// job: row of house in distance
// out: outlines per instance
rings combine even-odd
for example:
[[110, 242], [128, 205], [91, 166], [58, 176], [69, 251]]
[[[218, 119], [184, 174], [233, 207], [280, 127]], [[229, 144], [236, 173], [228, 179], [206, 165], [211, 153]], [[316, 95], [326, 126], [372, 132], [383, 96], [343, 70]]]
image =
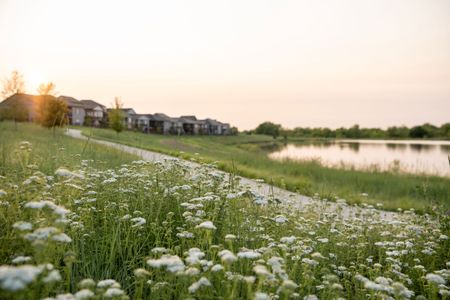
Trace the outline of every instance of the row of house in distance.
[[231, 129], [229, 124], [220, 122], [209, 118], [201, 120], [192, 115], [177, 117], [170, 117], [163, 113], [147, 114], [138, 114], [131, 108], [126, 108], [122, 110], [127, 129], [135, 129], [147, 133], [187, 135], [227, 135], [231, 133]]
[[[125, 126], [128, 130], [138, 130], [145, 133], [188, 135], [227, 135], [232, 133], [230, 124], [220, 122], [216, 120], [208, 118], [201, 120], [192, 115], [177, 117], [170, 117], [163, 113], [145, 114], [137, 114], [133, 108], [123, 108], [122, 111], [124, 117], [123, 121]], [[58, 99], [62, 100], [66, 103], [69, 110], [68, 117], [68, 121], [70, 125], [82, 126], [108, 127], [108, 113], [112, 110], [93, 100], [78, 100], [72, 97], [66, 96], [59, 96]], [[24, 105], [28, 111], [28, 121], [34, 121], [36, 113], [37, 104], [41, 96], [22, 94], [14, 94], [0, 103], [0, 109], [12, 104], [17, 101]]]

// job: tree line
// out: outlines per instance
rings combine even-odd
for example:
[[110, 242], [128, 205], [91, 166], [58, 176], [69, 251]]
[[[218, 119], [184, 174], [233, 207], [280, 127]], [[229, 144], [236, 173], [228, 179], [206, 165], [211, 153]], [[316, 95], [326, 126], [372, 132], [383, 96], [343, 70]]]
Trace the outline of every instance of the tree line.
[[246, 132], [249, 134], [262, 134], [269, 135], [276, 139], [280, 136], [285, 138], [292, 137], [319, 138], [338, 138], [361, 139], [365, 138], [370, 139], [406, 139], [410, 138], [415, 139], [450, 139], [450, 123], [446, 123], [440, 126], [427, 123], [420, 125], [411, 127], [403, 126], [393, 126], [386, 129], [376, 128], [361, 128], [358, 124], [348, 128], [343, 127], [335, 129], [323, 128], [297, 127], [293, 129], [289, 129], [283, 128], [280, 124], [276, 124], [271, 122], [265, 122], [260, 124], [254, 129]]

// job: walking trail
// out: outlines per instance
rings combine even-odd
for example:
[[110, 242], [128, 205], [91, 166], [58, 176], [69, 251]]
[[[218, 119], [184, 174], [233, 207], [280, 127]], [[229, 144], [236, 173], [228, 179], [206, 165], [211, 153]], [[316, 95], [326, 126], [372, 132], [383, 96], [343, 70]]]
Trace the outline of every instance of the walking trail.
[[[345, 205], [345, 204], [319, 200], [296, 193], [264, 183], [259, 182], [248, 178], [240, 177], [240, 183], [241, 185], [254, 191], [263, 196], [273, 196], [278, 199], [284, 204], [291, 206], [298, 209], [304, 209], [308, 206], [313, 205], [324, 212], [339, 212], [343, 218], [361, 217], [368, 209]], [[174, 159], [175, 157], [151, 151], [125, 145], [108, 141], [89, 138], [89, 142], [105, 145], [140, 157], [144, 160], [154, 162], [159, 161], [163, 161], [167, 159]], [[399, 213], [378, 210], [379, 217], [387, 221], [398, 219]], [[82, 134], [81, 130], [73, 129], [67, 129], [66, 135], [79, 139], [87, 140], [88, 138]], [[184, 160], [187, 166], [194, 168], [202, 166], [195, 162]], [[229, 175], [226, 172], [218, 171], [226, 177]]]

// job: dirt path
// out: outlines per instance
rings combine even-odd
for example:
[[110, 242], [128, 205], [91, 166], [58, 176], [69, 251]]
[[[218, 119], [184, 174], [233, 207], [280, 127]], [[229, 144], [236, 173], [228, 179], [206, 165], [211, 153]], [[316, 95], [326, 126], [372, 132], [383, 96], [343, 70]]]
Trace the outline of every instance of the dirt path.
[[[324, 212], [338, 212], [344, 218], [352, 218], [358, 216], [364, 215], [367, 210], [362, 208], [318, 200], [282, 189], [265, 183], [258, 182], [252, 179], [241, 177], [240, 184], [263, 196], [273, 195], [285, 205], [288, 205], [294, 208], [303, 209], [307, 206], [314, 204], [314, 206]], [[162, 161], [175, 158], [175, 157], [155, 152], [108, 141], [94, 139], [90, 138], [90, 142], [105, 145], [140, 157], [144, 160], [153, 162]], [[395, 220], [400, 215], [394, 212], [389, 212], [378, 210], [380, 218], [387, 220]], [[68, 129], [66, 134], [74, 138], [86, 140], [88, 138], [81, 134], [81, 130], [73, 129]], [[187, 165], [194, 168], [200, 166], [201, 164], [185, 160], [184, 161]], [[227, 176], [226, 172], [218, 171], [222, 173]]]

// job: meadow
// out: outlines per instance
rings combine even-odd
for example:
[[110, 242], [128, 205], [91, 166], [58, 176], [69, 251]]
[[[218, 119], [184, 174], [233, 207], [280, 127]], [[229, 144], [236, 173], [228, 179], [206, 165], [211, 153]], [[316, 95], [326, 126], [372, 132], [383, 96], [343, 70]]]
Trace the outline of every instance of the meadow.
[[[219, 169], [238, 174], [242, 176], [257, 179], [263, 179], [267, 182], [294, 192], [310, 196], [317, 194], [322, 198], [332, 200], [344, 197], [350, 203], [358, 203], [383, 204], [384, 209], [391, 210], [414, 208], [417, 212], [429, 212], [436, 208], [450, 210], [450, 179], [436, 176], [408, 174], [386, 171], [374, 170], [336, 169], [324, 167], [317, 161], [302, 162], [289, 160], [277, 161], [268, 158], [268, 153], [283, 144], [283, 139], [275, 140], [271, 137], [262, 135], [212, 136], [175, 136], [147, 135], [137, 132], [123, 132], [117, 135], [113, 130], [106, 129], [84, 128], [83, 132], [86, 136], [116, 142], [149, 150], [160, 152], [187, 159], [210, 163], [215, 162]], [[293, 142], [302, 142], [302, 139], [297, 139]]]
[[9, 123], [0, 123], [1, 162], [0, 175], [0, 299], [307, 299], [448, 299], [450, 295], [450, 217], [438, 210], [431, 214], [418, 215], [412, 210], [402, 212], [389, 219], [382, 218], [379, 211], [368, 205], [348, 219], [341, 212], [350, 206], [341, 199], [335, 211], [325, 212], [326, 201], [316, 201], [304, 210], [294, 210], [289, 198], [277, 203], [272, 196], [260, 195], [239, 184], [239, 177], [232, 173], [227, 179], [214, 165], [206, 164], [193, 169], [180, 160], [172, 159], [153, 163], [142, 161], [111, 149], [64, 136], [62, 131], [53, 132], [28, 124], [20, 124], [16, 132]]

